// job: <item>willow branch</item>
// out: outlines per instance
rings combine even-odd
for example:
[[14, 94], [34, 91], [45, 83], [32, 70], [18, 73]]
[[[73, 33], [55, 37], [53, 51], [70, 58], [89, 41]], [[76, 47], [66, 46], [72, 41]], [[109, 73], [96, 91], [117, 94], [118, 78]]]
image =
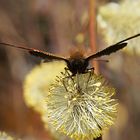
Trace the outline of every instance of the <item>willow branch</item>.
[[[97, 49], [95, 48], [97, 48], [96, 41], [96, 0], [89, 0], [89, 33], [90, 47], [93, 53], [95, 53]], [[99, 66], [97, 61], [95, 61], [94, 60], [93, 65], [95, 67], [95, 71], [98, 75], [99, 71]]]

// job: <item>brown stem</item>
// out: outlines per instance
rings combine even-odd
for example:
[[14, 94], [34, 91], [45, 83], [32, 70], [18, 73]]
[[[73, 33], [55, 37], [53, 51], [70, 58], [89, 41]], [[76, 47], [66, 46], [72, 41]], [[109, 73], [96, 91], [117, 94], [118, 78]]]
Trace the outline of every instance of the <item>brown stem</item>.
[[[96, 6], [95, 8], [96, 4], [96, 0], [89, 0], [89, 34], [90, 46], [93, 53], [95, 53], [97, 49], [96, 48]], [[93, 65], [95, 68], [95, 72], [98, 73], [99, 73], [99, 68], [98, 63], [99, 62], [95, 61], [94, 60]]]

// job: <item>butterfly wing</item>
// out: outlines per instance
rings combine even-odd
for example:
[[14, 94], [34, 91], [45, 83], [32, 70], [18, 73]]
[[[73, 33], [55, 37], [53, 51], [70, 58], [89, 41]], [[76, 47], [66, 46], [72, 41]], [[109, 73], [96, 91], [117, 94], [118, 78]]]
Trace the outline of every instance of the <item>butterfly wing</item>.
[[46, 60], [44, 61], [46, 61], [58, 60], [56, 61], [60, 60], [67, 61], [67, 59], [63, 57], [57, 56], [47, 52], [32, 48], [23, 47], [21, 46], [17, 46], [15, 45], [2, 42], [0, 42], [0, 44], [5, 45], [11, 47], [22, 49], [27, 51], [32, 55], [37, 56], [35, 57], [40, 57], [41, 58]]
[[111, 46], [107, 48], [92, 55], [86, 58], [87, 61], [88, 59], [88, 61], [92, 59], [106, 55], [110, 55], [110, 54], [115, 52], [123, 48], [128, 44], [126, 43], [122, 43], [120, 44], [116, 44]]
[[36, 50], [38, 49], [34, 49], [29, 51], [30, 54], [35, 56], [38, 57], [39, 57], [45, 60], [46, 61], [50, 61], [54, 60], [61, 61], [61, 60], [65, 61], [67, 60], [63, 57], [58, 56], [44, 51]]
[[140, 32], [139, 34], [137, 34], [133, 36], [127, 38], [123, 40], [122, 40], [119, 42], [115, 44], [110, 46], [111, 47], [107, 47], [107, 48], [92, 55], [86, 58], [87, 62], [88, 61], [92, 59], [106, 55], [110, 55], [110, 54], [115, 52], [127, 46], [127, 43], [124, 42], [127, 41], [137, 37], [140, 36]]

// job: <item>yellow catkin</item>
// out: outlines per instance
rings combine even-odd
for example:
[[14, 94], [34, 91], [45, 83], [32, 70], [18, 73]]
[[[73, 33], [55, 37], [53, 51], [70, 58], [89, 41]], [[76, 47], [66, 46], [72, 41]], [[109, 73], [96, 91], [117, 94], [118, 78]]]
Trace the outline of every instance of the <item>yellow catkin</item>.
[[[136, 34], [139, 33], [140, 33], [140, 27], [139, 29], [140, 21], [140, 1], [138, 0], [132, 1], [134, 0], [124, 0], [123, 2], [119, 3], [113, 3], [113, 2], [100, 7], [99, 7], [97, 19], [98, 23], [98, 30], [101, 35], [102, 35], [104, 40], [107, 44], [107, 45], [111, 45], [119, 41]], [[134, 40], [129, 41], [128, 46], [123, 50], [126, 52], [130, 54], [134, 54], [134, 51], [136, 54], [140, 54], [140, 49], [139, 45], [140, 43], [140, 39], [138, 38], [132, 39]]]
[[76, 74], [78, 75], [72, 77], [69, 72], [66, 71], [66, 72], [61, 75], [51, 87], [50, 89], [50, 93], [46, 98], [47, 113], [49, 122], [59, 131], [62, 132], [67, 135], [76, 140], [91, 140], [100, 136], [104, 130], [108, 128], [113, 124], [114, 124], [114, 120], [116, 119], [117, 107], [117, 103], [116, 99], [111, 98], [115, 93], [115, 89], [107, 86], [105, 80], [100, 76], [95, 75], [92, 71], [84, 74]]
[[0, 140], [16, 140], [10, 136], [6, 133], [4, 132], [0, 132]]

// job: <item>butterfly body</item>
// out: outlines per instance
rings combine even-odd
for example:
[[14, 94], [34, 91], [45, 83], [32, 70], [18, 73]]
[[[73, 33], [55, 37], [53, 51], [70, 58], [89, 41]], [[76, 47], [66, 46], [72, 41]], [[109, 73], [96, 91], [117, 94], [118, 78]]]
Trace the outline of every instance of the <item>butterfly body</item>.
[[86, 70], [89, 64], [88, 60], [87, 62], [86, 59], [84, 57], [78, 58], [77, 57], [73, 58], [70, 57], [66, 63], [67, 63], [67, 66], [68, 68], [72, 73], [74, 75], [77, 73], [84, 73]]

